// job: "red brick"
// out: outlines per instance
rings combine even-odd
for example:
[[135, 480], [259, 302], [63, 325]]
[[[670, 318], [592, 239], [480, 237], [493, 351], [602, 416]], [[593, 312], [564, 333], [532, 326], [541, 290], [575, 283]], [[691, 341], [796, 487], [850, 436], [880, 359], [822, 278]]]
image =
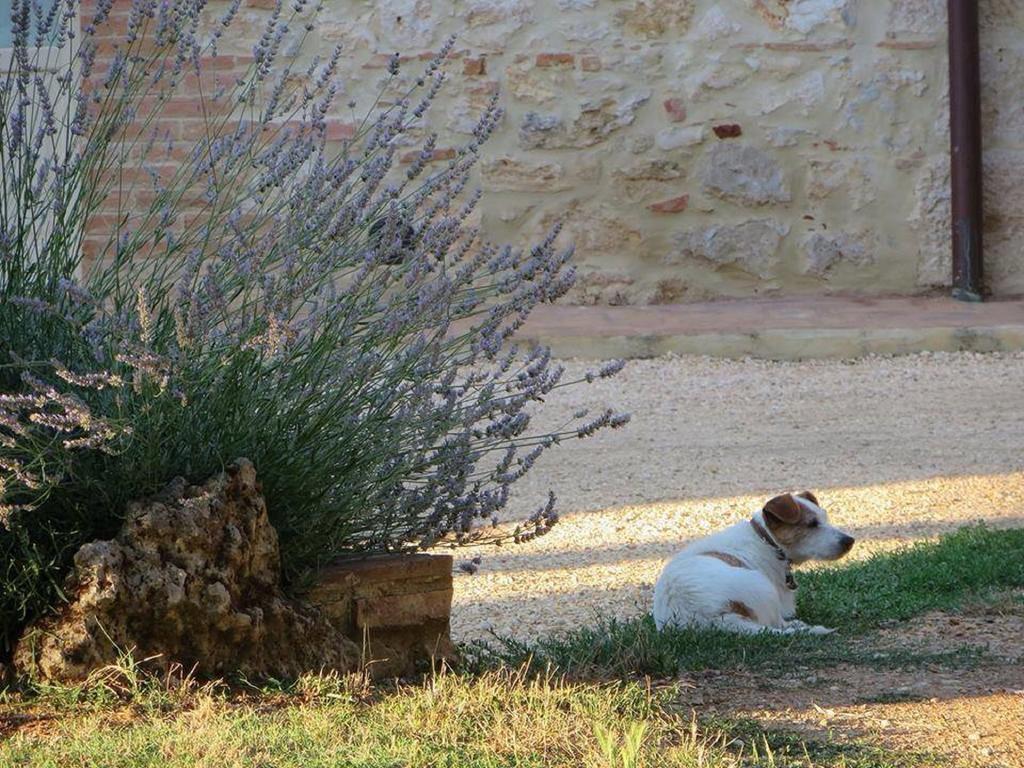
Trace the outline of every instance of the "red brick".
[[684, 104], [682, 100], [678, 98], [670, 98], [663, 101], [663, 106], [671, 122], [682, 122], [686, 120], [687, 112]]
[[[150, 184], [152, 178], [151, 171], [158, 173], [162, 178], [167, 179], [176, 172], [178, 166], [173, 163], [162, 164], [156, 162], [152, 163], [146, 163], [145, 167], [121, 165], [99, 172], [99, 179], [113, 182], [115, 184], [133, 185], [137, 186]], [[116, 199], [109, 199], [105, 201], [117, 205]], [[159, 160], [158, 156], [153, 156], [154, 161]]]
[[790, 52], [817, 52], [841, 49], [850, 49], [854, 44], [849, 40], [843, 39], [839, 40], [816, 42], [785, 42], [765, 43], [763, 47], [768, 50]]
[[878, 47], [883, 48], [901, 50], [913, 50], [930, 49], [938, 46], [940, 42], [933, 40], [894, 40], [890, 39], [877, 43]]
[[[212, 128], [203, 120], [182, 119], [175, 121], [161, 121], [161, 130], [167, 125], [175, 124], [174, 129], [178, 138], [185, 141], [195, 141], [208, 138]], [[218, 122], [218, 134], [223, 135], [235, 131], [240, 124], [236, 119], [225, 123]]]
[[[98, 62], [108, 61], [113, 58], [116, 52], [127, 48], [123, 36], [117, 35], [108, 38], [96, 39], [96, 58]], [[160, 48], [153, 36], [148, 36], [132, 44], [132, 53], [144, 55], [159, 53]], [[106, 67], [99, 67], [100, 71], [106, 72]]]
[[221, 71], [239, 70], [244, 71], [248, 66], [254, 62], [254, 57], [250, 56], [219, 55], [217, 56], [205, 56], [200, 59], [200, 69], [204, 71], [212, 70]]
[[326, 123], [326, 134], [325, 138], [329, 141], [340, 141], [352, 139], [355, 135], [356, 129], [356, 125], [336, 120], [328, 120]]
[[89, 238], [83, 239], [81, 244], [84, 261], [90, 265], [96, 261], [103, 253], [109, 242], [109, 238], [104, 237], [100, 238]]
[[575, 57], [573, 53], [542, 53], [537, 55], [535, 62], [537, 67], [545, 68], [556, 67], [571, 67], [574, 65]]
[[85, 225], [85, 234], [87, 237], [92, 235], [105, 237], [120, 227], [127, 224], [128, 218], [126, 214], [119, 215], [115, 213], [100, 213], [96, 212], [91, 214], [88, 218]]
[[500, 84], [496, 81], [487, 81], [472, 85], [466, 89], [466, 92], [475, 96], [490, 96], [500, 91]]
[[[106, 20], [95, 28], [94, 39], [100, 40], [101, 39], [123, 38], [126, 36], [128, 29], [129, 16], [125, 14], [110, 14]], [[91, 20], [91, 14], [88, 18]]]
[[[440, 148], [433, 150], [431, 157], [430, 162], [447, 161], [455, 158], [457, 151], [453, 148]], [[420, 150], [412, 150], [401, 155], [400, 162], [404, 164], [409, 164], [415, 162], [420, 154]]]
[[166, 118], [203, 119], [203, 115], [212, 116], [229, 114], [235, 106], [224, 96], [214, 101], [210, 93], [204, 93], [202, 99], [197, 92], [194, 96], [181, 93], [164, 100], [149, 97], [138, 101], [139, 109], [138, 113], [140, 117], [147, 117], [152, 114], [156, 120], [161, 121]]
[[593, 72], [600, 71], [602, 67], [601, 57], [594, 55], [580, 56], [580, 68], [584, 71]]
[[[206, 196], [206, 188], [203, 183], [199, 182], [181, 192], [180, 197], [176, 198], [175, 208], [181, 213], [188, 214], [190, 209], [194, 212], [200, 209], [209, 202]], [[131, 194], [131, 199], [127, 204], [136, 210], [142, 212], [150, 210], [160, 196], [159, 192], [147, 184], [147, 188], [136, 188]]]
[[685, 211], [688, 206], [689, 198], [688, 194], [684, 194], [677, 197], [655, 203], [648, 206], [649, 210], [656, 213], [677, 213]]
[[[388, 54], [373, 54], [370, 59], [361, 66], [365, 69], [382, 69], [388, 67], [393, 55]], [[429, 61], [437, 55], [436, 52], [428, 51], [423, 51], [414, 55], [400, 54], [398, 60], [400, 64], [405, 64], [411, 62], [418, 62]]]
[[148, 139], [132, 142], [133, 146], [126, 147], [126, 159], [134, 161], [147, 161], [146, 167], [151, 168], [153, 162], [170, 163], [179, 164], [189, 160], [195, 147], [194, 143], [172, 142], [169, 148], [162, 130], [160, 136], [154, 144], [150, 147]]
[[468, 58], [463, 61], [463, 74], [469, 76], [481, 76], [486, 75], [486, 58], [482, 56], [475, 58]]
[[738, 137], [742, 135], [742, 127], [738, 124], [733, 123], [731, 124], [722, 124], [713, 126], [712, 130], [719, 139], [734, 138]]

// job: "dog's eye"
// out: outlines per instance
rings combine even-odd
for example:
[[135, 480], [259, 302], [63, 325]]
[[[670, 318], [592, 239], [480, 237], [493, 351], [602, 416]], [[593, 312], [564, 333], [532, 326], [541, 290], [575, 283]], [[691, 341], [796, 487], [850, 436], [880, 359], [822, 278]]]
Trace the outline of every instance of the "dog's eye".
[[815, 528], [819, 526], [819, 522], [817, 519], [813, 519], [815, 520], [811, 520], [808, 524], [807, 527], [811, 528]]

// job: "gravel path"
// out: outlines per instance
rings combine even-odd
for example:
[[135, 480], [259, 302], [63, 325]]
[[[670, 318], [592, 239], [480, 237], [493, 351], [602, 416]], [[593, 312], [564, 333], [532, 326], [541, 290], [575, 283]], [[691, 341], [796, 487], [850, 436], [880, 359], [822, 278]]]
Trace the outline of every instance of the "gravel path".
[[[616, 378], [566, 390], [551, 398], [538, 426], [562, 424], [577, 407], [609, 404], [634, 414], [628, 428], [569, 443], [547, 454], [517, 488], [519, 497], [510, 517], [523, 517], [544, 501], [548, 487], [557, 492], [563, 521], [547, 536], [523, 546], [483, 547], [456, 556], [482, 555], [482, 565], [476, 575], [457, 574], [452, 631], [458, 641], [487, 636], [491, 632], [523, 638], [562, 631], [602, 616], [630, 616], [648, 610], [652, 586], [663, 561], [685, 541], [746, 517], [768, 497], [783, 490], [813, 489], [836, 521], [859, 538], [853, 557], [984, 519], [995, 525], [1024, 526], [1024, 355], [925, 354], [911, 357], [793, 363], [672, 358], [633, 362]], [[594, 365], [572, 361], [566, 375], [578, 375]]]

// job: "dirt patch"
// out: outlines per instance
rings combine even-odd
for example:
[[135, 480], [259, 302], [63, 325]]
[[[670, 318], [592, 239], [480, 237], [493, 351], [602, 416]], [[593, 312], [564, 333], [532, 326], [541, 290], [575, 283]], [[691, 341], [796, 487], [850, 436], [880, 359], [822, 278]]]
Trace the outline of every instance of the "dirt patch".
[[960, 666], [935, 665], [914, 669], [886, 669], [836, 660], [835, 666], [824, 668], [799, 667], [770, 678], [752, 671], [708, 672], [695, 675], [679, 704], [691, 706], [701, 717], [753, 718], [765, 727], [793, 731], [809, 739], [858, 738], [902, 750], [941, 754], [955, 765], [991, 768], [1020, 768], [1024, 761], [1024, 607], [1018, 591], [991, 605], [973, 606], [959, 613], [934, 612], [890, 628], [864, 641], [879, 650], [880, 662], [886, 648], [949, 651], [969, 645], [986, 649], [980, 660]]

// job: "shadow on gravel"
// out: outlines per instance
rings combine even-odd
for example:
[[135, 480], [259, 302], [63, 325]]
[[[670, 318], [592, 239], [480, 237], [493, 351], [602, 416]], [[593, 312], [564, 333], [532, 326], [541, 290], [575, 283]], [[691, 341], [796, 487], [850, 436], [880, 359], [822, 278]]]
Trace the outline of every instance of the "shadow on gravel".
[[[501, 572], [540, 571], [601, 565], [611, 565], [639, 561], [668, 559], [691, 540], [681, 531], [680, 540], [671, 542], [660, 541], [645, 543], [632, 543], [610, 546], [561, 546], [555, 551], [548, 550], [540, 552], [508, 550], [489, 556], [500, 562], [498, 568]], [[923, 539], [953, 532], [963, 526], [963, 518], [953, 518], [880, 525], [842, 526], [860, 541], [882, 541], [895, 538], [899, 540]], [[1024, 516], [1000, 517], [990, 525], [994, 528], [1005, 529], [1024, 528]]]

